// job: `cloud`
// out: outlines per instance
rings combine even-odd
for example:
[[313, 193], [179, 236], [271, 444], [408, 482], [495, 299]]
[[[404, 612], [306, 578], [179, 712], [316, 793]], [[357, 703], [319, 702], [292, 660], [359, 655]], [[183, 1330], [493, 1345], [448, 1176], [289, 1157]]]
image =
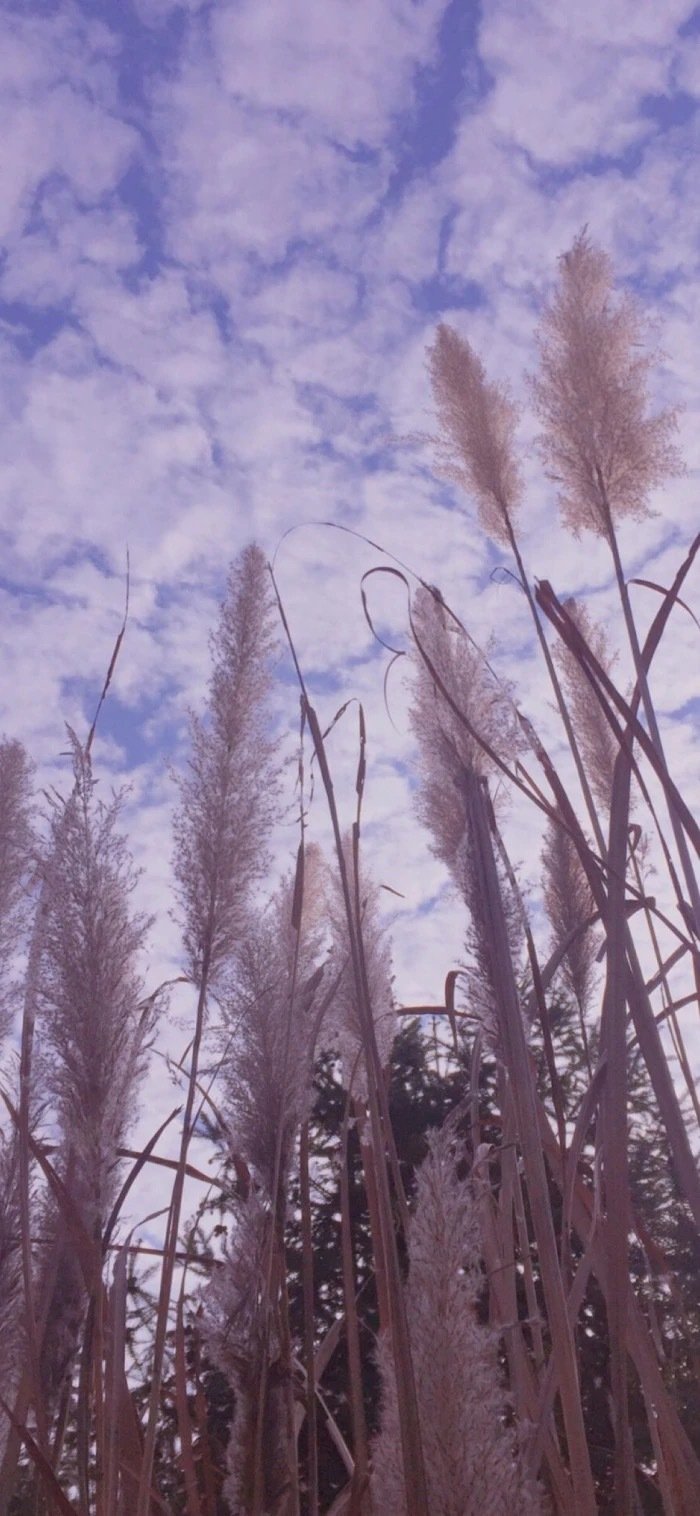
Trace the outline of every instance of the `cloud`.
[[[211, 37], [222, 85], [227, 92], [263, 113], [311, 122], [315, 130], [349, 149], [363, 147], [383, 148], [398, 116], [411, 101], [417, 67], [425, 68], [434, 58], [438, 29], [445, 7], [444, 0], [430, 0], [408, 7], [396, 0], [386, 0], [378, 6], [375, 0], [244, 0], [240, 4], [218, 6], [212, 18]], [[349, 83], [346, 89], [338, 87], [343, 78]]]
[[660, 8], [651, 2], [632, 8], [623, 0], [611, 6], [594, 4], [583, 9], [572, 0], [558, 6], [555, 12], [545, 3], [515, 4], [514, 0], [487, 8], [480, 31], [479, 50], [494, 82], [487, 106], [491, 129], [511, 145], [533, 155], [540, 162], [564, 166], [596, 153], [613, 159], [649, 132], [649, 123], [639, 112], [644, 95], [665, 89], [673, 62], [673, 44], [677, 28], [689, 15], [693, 7], [684, 0]]
[[119, 115], [113, 64], [117, 45], [108, 28], [85, 20], [73, 5], [53, 16], [7, 16], [0, 82], [0, 126], [4, 140], [12, 142], [12, 152], [3, 154], [0, 170], [0, 237], [11, 240], [26, 231], [29, 219], [41, 220], [41, 194], [57, 178], [70, 184], [78, 197], [87, 203], [96, 202], [117, 183], [138, 146], [138, 133]]

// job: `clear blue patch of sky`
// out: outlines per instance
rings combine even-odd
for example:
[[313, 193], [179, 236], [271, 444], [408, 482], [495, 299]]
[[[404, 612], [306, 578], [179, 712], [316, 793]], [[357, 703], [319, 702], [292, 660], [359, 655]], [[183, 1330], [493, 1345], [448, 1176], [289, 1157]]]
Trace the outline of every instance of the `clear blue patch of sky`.
[[[95, 752], [98, 763], [100, 740], [115, 743], [123, 753], [126, 764], [130, 769], [152, 760], [155, 753], [162, 757], [165, 764], [175, 752], [182, 736], [182, 719], [170, 721], [163, 714], [168, 691], [161, 688], [151, 697], [144, 694], [136, 706], [123, 702], [110, 687], [99, 712], [95, 740]], [[96, 713], [102, 689], [100, 679], [73, 676], [62, 679], [62, 692], [68, 701], [81, 703], [84, 719], [84, 728], [77, 733], [80, 739], [85, 740]]]
[[[124, 101], [142, 105], [147, 97], [147, 87], [154, 74], [167, 75], [175, 67], [190, 18], [184, 8], [177, 7], [149, 22], [139, 15], [130, 0], [77, 0], [78, 9], [91, 21], [99, 20], [120, 39], [120, 52], [118, 64], [120, 90]], [[62, 0], [58, 0], [53, 9], [62, 9]]]
[[683, 89], [672, 93], [662, 94], [649, 94], [643, 97], [640, 103], [640, 112], [654, 122], [665, 131], [686, 124], [698, 111], [698, 100]]
[[447, 252], [456, 215], [456, 209], [452, 209], [443, 216], [439, 229], [436, 273], [430, 278], [414, 283], [412, 290], [412, 299], [417, 309], [427, 314], [436, 315], [450, 307], [476, 308], [483, 301], [483, 291], [476, 281], [464, 279], [458, 274], [450, 273], [446, 267]]
[[161, 201], [158, 193], [156, 166], [142, 159], [132, 161], [119, 183], [118, 195], [123, 204], [132, 214], [141, 250], [140, 258], [123, 273], [124, 283], [132, 292], [136, 292], [144, 280], [155, 276], [166, 262]]
[[190, 273], [187, 277], [188, 292], [194, 309], [205, 308], [213, 317], [222, 340], [226, 345], [232, 341], [235, 329], [230, 302], [225, 294], [205, 280], [200, 279]]
[[156, 753], [165, 765], [173, 758], [182, 739], [182, 720], [169, 721], [163, 717], [163, 691], [159, 691], [157, 699], [142, 699], [137, 709], [122, 703], [113, 693], [109, 692], [100, 712], [97, 729], [96, 742], [102, 737], [116, 742], [124, 753], [129, 768], [152, 761]]
[[123, 115], [137, 126], [142, 134], [143, 150], [139, 157], [132, 160], [118, 187], [119, 196], [134, 217], [142, 250], [141, 259], [125, 274], [125, 281], [130, 288], [137, 288], [142, 279], [155, 275], [165, 260], [165, 244], [161, 198], [161, 174], [157, 142], [150, 129], [150, 103], [154, 81], [166, 79], [176, 71], [187, 22], [185, 11], [176, 10], [163, 17], [157, 27], [146, 25], [127, 0], [78, 0], [85, 15], [99, 17], [120, 40], [116, 67]]
[[481, 5], [473, 0], [449, 0], [440, 25], [437, 60], [417, 70], [415, 105], [398, 120], [394, 145], [397, 161], [388, 196], [397, 196], [417, 174], [432, 168], [442, 160], [451, 148], [457, 124], [467, 97], [476, 100], [487, 91], [489, 77], [478, 55], [476, 44]]
[[386, 192], [380, 204], [367, 220], [370, 225], [379, 220], [387, 206], [396, 204], [410, 185], [440, 164], [452, 147], [458, 123], [468, 98], [476, 104], [487, 92], [492, 81], [477, 51], [477, 37], [481, 8], [480, 0], [449, 0], [440, 25], [436, 59], [417, 69], [413, 101], [410, 106], [399, 114], [395, 123], [391, 143], [395, 164]]
[[468, 309], [476, 309], [483, 301], [483, 292], [478, 283], [439, 269], [437, 273], [430, 278], [414, 284], [411, 291], [413, 302], [417, 309], [428, 314], [439, 314], [446, 309], [458, 307]]
[[66, 326], [77, 326], [67, 309], [60, 307], [48, 307], [40, 308], [21, 301], [5, 301], [0, 298], [0, 326], [5, 325], [7, 334], [11, 337], [18, 352], [24, 359], [30, 359], [57, 336]]
[[519, 149], [541, 190], [552, 195], [576, 179], [588, 177], [601, 178], [616, 171], [623, 177], [632, 179], [639, 168], [644, 152], [645, 143], [633, 143], [616, 155], [600, 153], [583, 156], [574, 164], [562, 165], [550, 165], [539, 160], [524, 149]]
[[700, 34], [700, 5], [697, 5], [684, 23], [679, 27], [678, 32], [679, 36], [684, 37]]
[[[115, 578], [113, 566], [104, 553], [93, 543], [81, 539], [66, 549], [65, 542], [56, 547], [53, 559], [43, 566], [43, 578], [41, 582], [0, 574], [0, 589], [19, 600], [36, 601], [46, 604], [73, 604], [80, 599], [80, 594], [72, 591], [66, 591], [52, 582], [54, 576], [62, 571], [88, 562], [107, 579]], [[0, 555], [4, 555], [5, 549], [11, 551], [12, 544], [8, 532], [0, 532]]]

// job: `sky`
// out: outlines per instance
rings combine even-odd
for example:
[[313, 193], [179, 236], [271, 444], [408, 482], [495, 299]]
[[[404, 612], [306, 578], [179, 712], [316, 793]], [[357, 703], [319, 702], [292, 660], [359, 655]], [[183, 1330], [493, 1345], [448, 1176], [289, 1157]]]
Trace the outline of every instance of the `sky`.
[[[620, 640], [608, 553], [597, 539], [572, 540], [559, 525], [554, 493], [536, 463], [524, 375], [534, 364], [533, 333], [563, 252], [584, 224], [612, 256], [620, 279], [659, 318], [665, 357], [654, 379], [654, 403], [683, 406], [678, 436], [689, 470], [654, 500], [654, 517], [620, 531], [627, 574], [668, 584], [697, 525], [699, 445], [700, 197], [697, 180], [700, 80], [700, 8], [684, 0], [488, 0], [99, 0], [5, 0], [0, 6], [0, 409], [0, 730], [26, 742], [42, 783], [69, 786], [64, 722], [86, 735], [123, 615], [127, 550], [130, 564], [130, 619], [112, 690], [100, 719], [94, 766], [104, 788], [129, 782], [126, 822], [139, 866], [141, 902], [156, 914], [147, 982], [178, 970], [179, 938], [169, 911], [171, 773], [186, 753], [186, 711], [205, 697], [209, 634], [231, 558], [253, 537], [274, 557], [281, 593], [322, 723], [351, 695], [363, 699], [368, 719], [367, 856], [376, 878], [404, 896], [391, 898], [399, 1000], [435, 1000], [461, 949], [463, 926], [441, 867], [412, 819], [414, 755], [400, 670], [382, 688], [387, 655], [372, 639], [360, 603], [361, 574], [390, 558], [326, 523], [353, 528], [435, 583], [509, 678], [558, 757], [561, 742], [519, 589], [495, 571], [508, 558], [482, 535], [469, 501], [434, 476], [430, 446], [410, 439], [434, 425], [424, 352], [441, 318], [456, 326], [524, 405], [520, 434], [528, 497], [521, 516], [523, 552], [532, 574], [579, 596]], [[654, 688], [681, 789], [700, 800], [696, 757], [700, 700], [696, 627], [681, 612], [657, 661]], [[335, 730], [330, 751], [345, 820], [351, 820], [358, 725], [354, 706]], [[406, 646], [406, 599], [398, 584], [374, 575], [369, 591], [373, 618], [396, 646]], [[510, 819], [513, 853], [535, 878], [539, 843], [536, 818], [517, 811]], [[293, 733], [299, 707], [291, 676], [283, 675], [276, 711], [281, 726]], [[643, 627], [659, 602], [640, 587], [634, 601]], [[297, 845], [292, 823], [277, 847], [281, 864]], [[185, 1034], [171, 1024], [162, 1035], [174, 1052]], [[170, 1088], [148, 1110], [171, 1108]]]

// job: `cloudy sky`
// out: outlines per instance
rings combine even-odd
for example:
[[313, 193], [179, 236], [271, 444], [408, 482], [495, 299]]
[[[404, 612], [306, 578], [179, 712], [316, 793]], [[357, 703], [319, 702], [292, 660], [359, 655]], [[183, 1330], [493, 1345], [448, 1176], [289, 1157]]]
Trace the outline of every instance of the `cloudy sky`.
[[[555, 749], [559, 740], [519, 591], [492, 571], [505, 557], [482, 536], [468, 503], [433, 476], [429, 448], [404, 440], [432, 426], [424, 352], [441, 317], [472, 339], [492, 372], [522, 397], [539, 311], [556, 275], [556, 259], [584, 223], [613, 256], [619, 275], [661, 319], [666, 360], [656, 377], [657, 402], [684, 406], [679, 435], [690, 471], [655, 501], [656, 516], [621, 533], [627, 570], [667, 584], [697, 523], [700, 196], [697, 178], [700, 77], [700, 8], [681, 0], [353, 0], [2, 0], [1, 9], [0, 514], [0, 729], [25, 740], [44, 777], [66, 785], [63, 722], [86, 733], [123, 612], [126, 548], [132, 568], [129, 628], [94, 754], [105, 783], [131, 781], [128, 818], [147, 902], [158, 914], [151, 975], [175, 966], [178, 938], [167, 916], [171, 785], [165, 763], [182, 752], [186, 708], [203, 697], [208, 641], [227, 563], [253, 535], [276, 560], [279, 583], [322, 720], [354, 693], [366, 702], [369, 728], [368, 850], [378, 878], [405, 894], [394, 923], [400, 998], [436, 997], [461, 941], [442, 871], [409, 818], [412, 750], [400, 677], [390, 679], [387, 712], [381, 688], [386, 655], [372, 642], [361, 609], [359, 579], [380, 553], [319, 523], [350, 525], [438, 584], [481, 642], [496, 633], [496, 659]], [[554, 499], [533, 458], [534, 425], [525, 411], [521, 431], [529, 493], [521, 525], [528, 567], [563, 593], [585, 593], [591, 610], [619, 637], [607, 553], [598, 540], [571, 541], [559, 527]], [[679, 614], [671, 647], [659, 655], [656, 689], [680, 783], [697, 787], [697, 630]], [[399, 647], [406, 631], [405, 601], [396, 584], [372, 580], [372, 612]], [[350, 818], [357, 719], [349, 713], [331, 748], [346, 816]], [[511, 820], [516, 856], [536, 872], [535, 823], [518, 814]], [[292, 728], [299, 709], [290, 679], [280, 698], [280, 719]], [[642, 625], [656, 606], [640, 588], [635, 597]]]

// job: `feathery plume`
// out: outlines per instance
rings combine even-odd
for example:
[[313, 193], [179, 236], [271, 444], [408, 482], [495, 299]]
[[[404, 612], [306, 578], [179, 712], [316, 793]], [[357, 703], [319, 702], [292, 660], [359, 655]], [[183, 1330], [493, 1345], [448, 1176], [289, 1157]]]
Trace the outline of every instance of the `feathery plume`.
[[183, 923], [183, 935], [188, 971], [198, 993], [178, 1165], [168, 1221], [169, 1246], [165, 1251], [160, 1289], [147, 1424], [135, 1516], [147, 1516], [157, 1435], [167, 1320], [175, 1263], [175, 1248], [182, 1206], [187, 1155], [193, 1129], [199, 1060], [205, 1028], [209, 992], [221, 983], [249, 924], [253, 890], [267, 867], [267, 832], [274, 815], [278, 778], [274, 760], [275, 748], [268, 731], [271, 656], [274, 648], [272, 596], [263, 553], [254, 543], [244, 549], [230, 570], [218, 626], [211, 639], [212, 666], [206, 719], [190, 716], [192, 749], [186, 776], [180, 780], [180, 803], [174, 822], [174, 868]]
[[[338, 873], [334, 871], [329, 881], [328, 902], [332, 941], [330, 975], [340, 976], [330, 1011], [326, 1030], [341, 1054], [341, 1080], [359, 1100], [367, 1097], [367, 1072], [361, 1014], [352, 967], [346, 912]], [[359, 934], [362, 944], [373, 1025], [381, 1067], [387, 1067], [397, 1029], [397, 1021], [392, 989], [393, 980], [390, 943], [379, 917], [379, 890], [372, 880], [361, 873], [358, 881], [355, 877], [355, 861], [352, 840], [349, 835], [344, 841], [344, 853], [352, 900], [359, 895], [360, 909]]]
[[245, 1158], [266, 1195], [272, 1198], [278, 1135], [282, 1128], [280, 1186], [284, 1186], [297, 1130], [311, 1086], [313, 1042], [321, 979], [320, 887], [315, 877], [319, 866], [315, 850], [306, 851], [304, 902], [298, 931], [293, 919], [294, 879], [288, 876], [240, 943], [221, 993], [223, 1020], [220, 1041], [224, 1060], [225, 1102], [233, 1146]]
[[155, 1013], [151, 1003], [144, 1009], [137, 960], [151, 922], [130, 910], [130, 896], [137, 880], [123, 838], [116, 832], [122, 797], [116, 796], [108, 806], [96, 799], [90, 760], [71, 732], [75, 780], [73, 793], [53, 811], [47, 870], [47, 913], [38, 988], [40, 1030], [46, 1053], [46, 1089], [55, 1096], [63, 1145], [74, 1157], [72, 1190], [91, 1234], [104, 1221], [116, 1187], [117, 1149], [134, 1114], [134, 1094], [145, 1068], [147, 1044]]
[[[522, 744], [522, 736], [506, 689], [490, 672], [482, 655], [447, 618], [444, 608], [427, 589], [420, 588], [414, 598], [413, 621], [416, 634], [449, 695], [474, 730], [473, 736], [457, 718], [421, 657], [417, 655], [411, 723], [418, 740], [421, 785], [417, 800], [418, 815], [432, 835], [434, 852], [446, 863], [470, 913], [470, 923], [467, 940], [470, 1009], [481, 1023], [491, 1043], [498, 1042], [494, 979], [488, 925], [483, 918], [483, 906], [468, 828], [465, 783], [468, 774], [485, 779], [496, 770], [496, 761], [482, 744], [511, 760]], [[514, 961], [518, 959], [521, 936], [518, 907], [507, 879], [498, 871]]]
[[[466, 937], [467, 961], [465, 968], [469, 1011], [480, 1025], [487, 1043], [500, 1057], [501, 1041], [499, 1007], [499, 979], [493, 959], [493, 936], [476, 860], [471, 833], [467, 830], [463, 837], [459, 861], [461, 892], [469, 912], [469, 922]], [[499, 858], [495, 863], [512, 964], [518, 981], [522, 976], [517, 973], [522, 960], [523, 928], [520, 905]]]
[[[577, 741], [581, 750], [590, 787], [606, 815], [610, 807], [615, 762], [619, 751], [618, 743], [594, 691], [574, 653], [562, 643], [555, 648], [555, 656], [563, 678]], [[584, 606], [571, 597], [564, 601], [564, 607], [599, 664], [608, 675], [612, 673], [616, 659], [610, 650], [605, 632], [591, 617]]]
[[566, 986], [574, 997], [583, 1017], [590, 1004], [595, 982], [596, 938], [592, 927], [582, 930], [583, 924], [594, 910], [594, 901], [588, 880], [573, 842], [563, 826], [550, 821], [546, 830], [542, 853], [544, 872], [544, 900], [555, 949], [569, 941], [563, 960], [561, 970]]
[[521, 498], [522, 482], [514, 450], [514, 436], [518, 413], [506, 386], [487, 380], [483, 364], [469, 343], [448, 325], [440, 323], [433, 346], [428, 349], [429, 371], [440, 427], [435, 443], [441, 472], [462, 486], [476, 498], [482, 526], [486, 533], [505, 545], [511, 542], [511, 517]]
[[[418, 1173], [415, 1211], [408, 1239], [409, 1274], [406, 1289], [406, 1308], [415, 1369], [431, 1516], [535, 1516], [542, 1510], [538, 1488], [526, 1476], [514, 1432], [506, 1426], [506, 1395], [500, 1382], [496, 1334], [478, 1321], [477, 1308], [482, 1288], [479, 1229], [470, 1184], [459, 1180], [449, 1138], [443, 1131], [430, 1138], [428, 1154]], [[409, 1516], [410, 1507], [405, 1486], [398, 1428], [395, 1372], [389, 1347], [381, 1342], [382, 1409], [380, 1431], [374, 1443], [372, 1461], [372, 1495], [375, 1509], [385, 1516]]]
[[225, 1490], [233, 1516], [250, 1510], [259, 1471], [265, 1512], [279, 1509], [275, 1503], [289, 1482], [289, 1381], [282, 1369], [279, 1290], [279, 1264], [286, 1186], [297, 1130], [310, 1094], [321, 970], [318, 966], [322, 898], [318, 849], [309, 848], [304, 858], [304, 890], [300, 898], [297, 878], [286, 878], [259, 919], [252, 922], [230, 965], [222, 996], [223, 1024], [220, 1035], [224, 1061], [225, 1105], [230, 1142], [251, 1169], [255, 1186], [248, 1198], [236, 1207], [234, 1229], [222, 1263], [205, 1295], [205, 1311], [212, 1352], [236, 1394], [236, 1409], [228, 1450], [229, 1477]]
[[0, 739], [0, 1039], [6, 1034], [12, 1013], [12, 984], [10, 980], [11, 965], [21, 934], [26, 905], [26, 879], [32, 840], [29, 813], [31, 766], [23, 746], [15, 740]]
[[[122, 798], [115, 795], [109, 805], [97, 800], [89, 756], [69, 728], [75, 782], [68, 800], [56, 802], [51, 818], [41, 908], [43, 918], [36, 987], [37, 1023], [41, 1052], [39, 1063], [46, 1091], [55, 1101], [59, 1140], [58, 1168], [87, 1233], [97, 1240], [102, 1233], [118, 1184], [118, 1150], [134, 1117], [136, 1092], [145, 1070], [147, 1048], [157, 1012], [154, 1001], [144, 1003], [137, 963], [151, 921], [132, 912], [130, 898], [137, 879], [123, 838], [117, 830]], [[45, 1230], [55, 1238], [42, 1263], [43, 1288], [51, 1290], [39, 1366], [44, 1401], [51, 1410], [73, 1367], [86, 1305], [84, 1280], [65, 1222], [52, 1199], [46, 1207]]]
[[184, 923], [184, 939], [190, 975], [198, 985], [204, 975], [211, 983], [230, 956], [246, 924], [252, 889], [263, 875], [268, 861], [264, 840], [274, 813], [276, 793], [275, 746], [269, 735], [268, 697], [271, 683], [270, 666], [275, 645], [272, 601], [264, 555], [255, 544], [246, 547], [231, 569], [217, 629], [210, 640], [213, 663], [206, 720], [190, 717], [192, 746], [188, 773], [180, 782], [180, 806], [174, 823], [176, 876]]
[[508, 698], [507, 689], [490, 673], [483, 657], [447, 616], [444, 608], [430, 591], [421, 586], [413, 599], [413, 621], [416, 634], [448, 693], [477, 735], [472, 736], [448, 704], [419, 653], [416, 653], [411, 724], [418, 741], [421, 785], [418, 801], [418, 814], [432, 835], [434, 851], [447, 865], [462, 889], [462, 843], [466, 822], [461, 778], [468, 771], [485, 777], [494, 772], [495, 762], [484, 749], [479, 737], [495, 752], [509, 759], [523, 745], [514, 709]]
[[62, 1393], [72, 1383], [86, 1310], [85, 1282], [80, 1263], [62, 1217], [53, 1201], [49, 1198], [38, 1214], [43, 1217], [43, 1231], [49, 1236], [53, 1235], [53, 1243], [42, 1250], [37, 1292], [45, 1303], [45, 1324], [39, 1357], [39, 1380], [44, 1408], [52, 1416], [55, 1412]]
[[585, 228], [560, 260], [560, 282], [543, 316], [539, 336], [540, 370], [530, 381], [536, 409], [544, 428], [539, 445], [548, 475], [561, 486], [559, 501], [564, 520], [577, 537], [585, 527], [609, 539], [616, 521], [628, 515], [637, 520], [649, 515], [648, 494], [666, 479], [683, 471], [679, 454], [672, 440], [677, 423], [676, 413], [669, 409], [650, 416], [648, 409], [648, 377], [660, 354], [649, 345], [653, 333], [649, 322], [630, 295], [615, 296], [612, 267], [608, 256], [591, 242]]

